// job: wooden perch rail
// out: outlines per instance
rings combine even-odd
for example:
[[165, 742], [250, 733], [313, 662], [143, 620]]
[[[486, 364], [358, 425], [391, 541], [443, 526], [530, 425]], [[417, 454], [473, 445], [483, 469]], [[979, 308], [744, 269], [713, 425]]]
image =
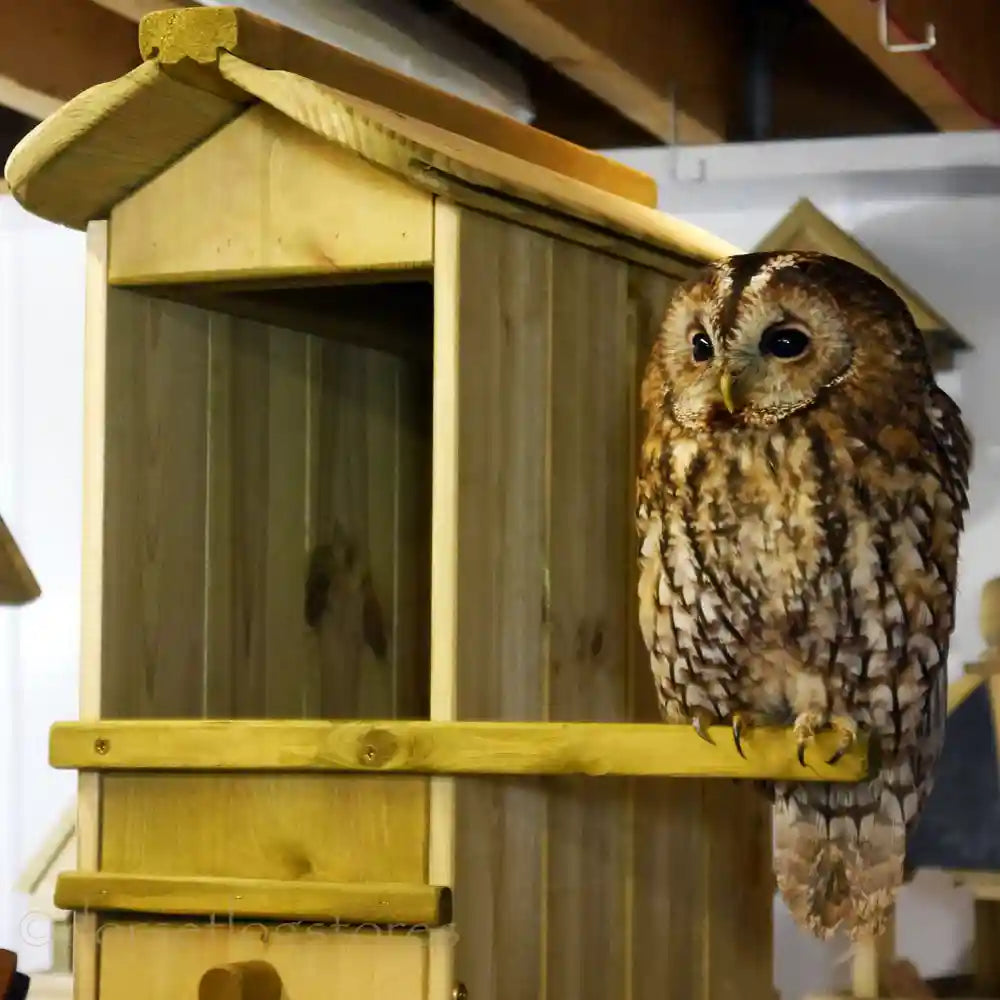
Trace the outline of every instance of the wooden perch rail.
[[451, 892], [449, 888], [423, 884], [361, 882], [337, 883], [300, 879], [292, 880], [198, 876], [194, 877], [144, 875], [100, 871], [61, 873], [58, 878], [55, 893], [56, 906], [66, 910], [115, 911], [190, 916], [212, 916], [236, 919], [255, 918], [301, 921], [338, 921], [349, 924], [437, 926], [451, 922]]
[[738, 755], [730, 729], [718, 726], [708, 730], [715, 744], [705, 741], [689, 725], [614, 723], [373, 721], [231, 720], [117, 720], [55, 724], [50, 731], [50, 762], [54, 767], [96, 771], [287, 771], [392, 772], [442, 774], [661, 776], [852, 782], [864, 779], [869, 769], [867, 738], [861, 737], [856, 746], [835, 764], [825, 763], [835, 751], [835, 735], [824, 731], [807, 751], [805, 768], [798, 763], [791, 728], [753, 728], [743, 740], [745, 758]]

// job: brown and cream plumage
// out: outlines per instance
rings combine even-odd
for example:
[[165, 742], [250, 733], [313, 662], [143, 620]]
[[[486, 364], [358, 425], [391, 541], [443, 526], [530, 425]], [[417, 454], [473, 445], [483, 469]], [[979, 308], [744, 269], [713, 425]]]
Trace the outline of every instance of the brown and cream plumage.
[[683, 285], [673, 297], [647, 364], [641, 398], [647, 421], [638, 486], [640, 623], [666, 721], [732, 725], [738, 748], [752, 737], [752, 724], [794, 724], [801, 752], [819, 727], [834, 727], [845, 750], [862, 728], [878, 743], [880, 764], [871, 780], [858, 784], [790, 783], [774, 785], [775, 869], [779, 889], [797, 922], [824, 938], [840, 928], [854, 939], [881, 931], [903, 876], [905, 838], [930, 790], [945, 724], [948, 644], [953, 626], [958, 546], [965, 511], [971, 444], [956, 404], [935, 384], [925, 344], [900, 297], [868, 272], [826, 254], [753, 253], [719, 261]]

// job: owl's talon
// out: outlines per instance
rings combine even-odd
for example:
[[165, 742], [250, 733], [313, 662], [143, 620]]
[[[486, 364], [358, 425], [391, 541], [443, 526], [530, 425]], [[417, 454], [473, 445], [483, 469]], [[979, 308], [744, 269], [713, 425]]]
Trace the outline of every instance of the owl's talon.
[[697, 734], [708, 743], [715, 745], [715, 741], [711, 736], [708, 730], [716, 721], [714, 715], [706, 709], [698, 708], [691, 713], [692, 724]]
[[797, 748], [797, 759], [802, 767], [806, 767], [805, 756], [806, 747], [825, 723], [824, 715], [819, 712], [814, 711], [801, 713], [796, 717], [793, 727], [793, 732], [796, 738]]
[[732, 729], [735, 746], [738, 753], [745, 759], [747, 759], [741, 744], [741, 737], [746, 731], [750, 725], [747, 719], [740, 713], [734, 713], [732, 720]]
[[821, 712], [803, 712], [796, 718], [793, 728], [798, 748], [797, 757], [801, 766], [805, 767], [805, 751], [808, 744], [821, 729], [830, 728], [838, 737], [835, 753], [825, 762], [829, 765], [834, 764], [848, 752], [856, 742], [858, 731], [857, 723], [848, 717], [838, 716], [827, 719]]
[[856, 721], [841, 716], [830, 720], [830, 727], [838, 736], [838, 743], [835, 751], [826, 763], [830, 765], [834, 764], [842, 758], [854, 745], [857, 739], [858, 731]]

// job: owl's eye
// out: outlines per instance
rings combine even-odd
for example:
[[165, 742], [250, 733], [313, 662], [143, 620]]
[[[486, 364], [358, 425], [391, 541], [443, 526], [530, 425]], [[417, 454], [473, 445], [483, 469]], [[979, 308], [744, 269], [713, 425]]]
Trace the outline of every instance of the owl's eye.
[[783, 360], [790, 360], [800, 356], [809, 348], [810, 338], [806, 333], [796, 327], [778, 326], [767, 329], [761, 338], [759, 347], [761, 354], [769, 354]]
[[705, 362], [713, 357], [714, 351], [712, 342], [708, 335], [703, 331], [699, 331], [694, 334], [691, 339], [692, 355], [693, 360], [697, 363]]

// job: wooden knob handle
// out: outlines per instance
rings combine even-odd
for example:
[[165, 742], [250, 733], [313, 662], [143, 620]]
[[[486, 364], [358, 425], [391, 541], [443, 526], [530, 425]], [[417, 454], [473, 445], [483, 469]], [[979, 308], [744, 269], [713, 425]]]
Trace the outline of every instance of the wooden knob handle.
[[283, 985], [277, 970], [267, 962], [255, 960], [235, 963], [210, 969], [202, 976], [199, 985], [199, 1000], [283, 1000]]
[[22, 973], [17, 972], [17, 957], [15, 952], [0, 948], [0, 1000], [26, 1000], [30, 979]]

